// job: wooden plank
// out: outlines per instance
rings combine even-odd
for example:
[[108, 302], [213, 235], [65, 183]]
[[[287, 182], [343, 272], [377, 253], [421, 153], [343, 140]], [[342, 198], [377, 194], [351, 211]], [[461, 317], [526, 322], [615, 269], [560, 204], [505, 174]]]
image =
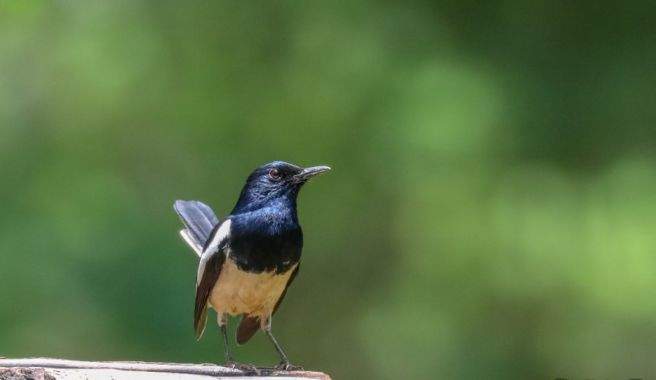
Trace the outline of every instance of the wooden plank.
[[100, 362], [45, 358], [22, 358], [20, 359], [0, 359], [0, 379], [77, 380], [89, 379], [110, 380], [125, 380], [129, 379], [142, 380], [172, 380], [177, 379], [186, 380], [233, 379], [244, 379], [248, 377], [255, 377], [274, 380], [291, 379], [331, 380], [329, 376], [320, 372], [304, 371], [279, 371], [269, 368], [259, 368], [257, 373], [251, 373], [232, 368], [211, 364], [158, 363], [123, 361]]

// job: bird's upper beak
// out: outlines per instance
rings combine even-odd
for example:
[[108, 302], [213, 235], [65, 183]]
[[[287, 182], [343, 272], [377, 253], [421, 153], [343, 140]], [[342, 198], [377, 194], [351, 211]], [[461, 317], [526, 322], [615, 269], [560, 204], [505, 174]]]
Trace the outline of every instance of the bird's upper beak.
[[313, 177], [317, 175], [331, 170], [331, 168], [327, 166], [315, 166], [313, 167], [309, 167], [304, 169], [293, 177], [296, 182], [304, 182]]

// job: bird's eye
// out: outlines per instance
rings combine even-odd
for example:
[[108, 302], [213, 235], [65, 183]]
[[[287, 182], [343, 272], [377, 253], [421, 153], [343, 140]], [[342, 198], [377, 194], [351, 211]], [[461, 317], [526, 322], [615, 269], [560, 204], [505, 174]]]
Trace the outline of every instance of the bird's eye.
[[271, 179], [275, 180], [279, 180], [281, 177], [280, 171], [279, 170], [274, 168], [269, 170], [268, 175]]

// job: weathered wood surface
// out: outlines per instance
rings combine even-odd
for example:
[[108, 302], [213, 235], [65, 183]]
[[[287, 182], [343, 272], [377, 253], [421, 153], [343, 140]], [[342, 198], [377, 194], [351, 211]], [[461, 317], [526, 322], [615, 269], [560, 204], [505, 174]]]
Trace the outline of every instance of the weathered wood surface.
[[243, 379], [249, 377], [257, 377], [261, 379], [292, 380], [304, 379], [321, 380], [330, 380], [329, 376], [320, 372], [304, 371], [278, 371], [268, 368], [257, 369], [259, 373], [245, 372], [237, 369], [211, 364], [152, 363], [146, 362], [98, 362], [43, 358], [34, 358], [12, 359], [0, 358], [0, 380], [21, 380], [25, 379], [42, 380], [125, 380], [129, 379], [142, 380], [204, 380], [228, 378], [233, 379]]

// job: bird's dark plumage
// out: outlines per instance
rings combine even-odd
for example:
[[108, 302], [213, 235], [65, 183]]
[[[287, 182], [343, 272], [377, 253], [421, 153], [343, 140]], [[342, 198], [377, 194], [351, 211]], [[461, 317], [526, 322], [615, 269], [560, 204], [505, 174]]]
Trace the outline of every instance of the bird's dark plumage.
[[[303, 243], [303, 235], [298, 219], [296, 207], [298, 191], [308, 179], [330, 169], [326, 166], [305, 168], [279, 161], [260, 166], [248, 178], [230, 215], [220, 222], [209, 207], [199, 201], [176, 201], [174, 207], [186, 227], [180, 234], [201, 257], [197, 276], [194, 321], [197, 338], [201, 337], [206, 321], [207, 307], [211, 306], [217, 311], [224, 338], [227, 315], [241, 315], [242, 319], [237, 332], [237, 343], [246, 343], [260, 328], [265, 331], [276, 347], [283, 361], [288, 364], [287, 358], [270, 331], [270, 317], [280, 306], [289, 286], [297, 275]], [[229, 360], [229, 352], [226, 345], [226, 355]]]
[[215, 284], [218, 279], [223, 265], [225, 261], [225, 255], [212, 255], [205, 265], [205, 269], [203, 279], [198, 283], [196, 292], [194, 314], [194, 328], [197, 339], [200, 339], [206, 326], [208, 299]]

